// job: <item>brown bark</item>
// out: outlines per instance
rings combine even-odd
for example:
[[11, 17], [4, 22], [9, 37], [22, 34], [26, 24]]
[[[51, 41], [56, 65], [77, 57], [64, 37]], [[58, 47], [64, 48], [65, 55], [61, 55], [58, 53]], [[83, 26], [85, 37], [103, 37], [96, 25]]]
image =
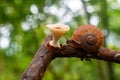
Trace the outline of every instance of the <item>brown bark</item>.
[[21, 79], [19, 80], [42, 80], [42, 79], [44, 75], [44, 73], [50, 63], [54, 58], [63, 57], [75, 57], [83, 59], [85, 59], [89, 60], [91, 58], [100, 60], [104, 60], [110, 62], [120, 63], [120, 52], [116, 51], [101, 47], [97, 52], [93, 53], [88, 53], [86, 52], [82, 49], [75, 48], [69, 45], [73, 43], [72, 42], [68, 42], [68, 45], [63, 45], [62, 44], [61, 49], [55, 48], [49, 46], [48, 43], [51, 39], [51, 35], [50, 35], [46, 37], [43, 43], [40, 47], [36, 53], [36, 54], [30, 64], [21, 77]]
[[46, 41], [47, 43], [50, 39], [51, 41], [51, 36], [48, 36], [44, 41], [42, 45], [40, 47], [36, 53], [36, 54], [30, 64], [26, 70], [23, 74], [20, 80], [42, 80], [42, 78], [46, 69], [49, 64], [54, 58], [54, 53], [53, 52], [48, 50], [46, 47]]

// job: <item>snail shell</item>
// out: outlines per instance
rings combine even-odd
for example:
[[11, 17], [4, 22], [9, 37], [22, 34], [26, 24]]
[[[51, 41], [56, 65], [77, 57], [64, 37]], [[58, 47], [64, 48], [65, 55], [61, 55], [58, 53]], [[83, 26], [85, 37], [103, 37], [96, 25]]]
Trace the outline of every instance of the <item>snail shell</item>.
[[80, 26], [80, 27], [73, 32], [72, 39], [74, 42], [80, 45], [81, 45], [81, 46], [85, 51], [90, 52], [95, 52], [102, 46], [104, 39], [102, 32], [95, 26], [87, 24], [87, 25]]

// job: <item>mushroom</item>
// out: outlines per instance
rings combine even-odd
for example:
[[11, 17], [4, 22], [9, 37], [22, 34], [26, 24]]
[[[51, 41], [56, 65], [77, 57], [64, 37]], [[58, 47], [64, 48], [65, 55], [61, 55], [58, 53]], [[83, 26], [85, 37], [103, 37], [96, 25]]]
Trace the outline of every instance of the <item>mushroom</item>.
[[58, 24], [50, 24], [48, 25], [47, 26], [47, 27], [51, 32], [53, 36], [51, 41], [49, 42], [50, 46], [56, 47], [60, 48], [60, 45], [59, 40], [62, 35], [64, 35], [68, 30], [69, 32], [70, 27], [68, 25]]

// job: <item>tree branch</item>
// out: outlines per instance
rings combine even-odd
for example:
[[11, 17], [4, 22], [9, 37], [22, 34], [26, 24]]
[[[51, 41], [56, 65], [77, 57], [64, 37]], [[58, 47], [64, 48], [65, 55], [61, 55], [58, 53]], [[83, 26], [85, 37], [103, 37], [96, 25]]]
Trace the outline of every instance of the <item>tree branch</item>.
[[47, 43], [50, 39], [51, 41], [51, 36], [49, 35], [50, 36], [46, 37], [43, 43], [40, 47], [36, 53], [36, 54], [30, 64], [21, 77], [21, 79], [19, 80], [42, 80], [42, 78], [46, 69], [49, 64], [54, 58], [54, 53], [53, 52], [48, 50], [47, 48], [46, 50], [46, 41]]
[[62, 47], [61, 52], [62, 53], [58, 53], [56, 54], [57, 56], [55, 57], [71, 57], [86, 58], [91, 58], [95, 59], [108, 61], [111, 62], [120, 63], [120, 52], [108, 49], [103, 47], [98, 50], [98, 52], [94, 53], [85, 53], [81, 48], [81, 50], [73, 48], [67, 45], [66, 45]]
[[71, 46], [68, 44], [72, 44], [72, 42], [68, 42], [67, 45], [65, 45], [61, 46], [61, 49], [55, 48], [50, 48], [48, 44], [48, 43], [51, 39], [52, 36], [50, 35], [46, 37], [43, 43], [40, 47], [36, 53], [36, 54], [30, 64], [21, 77], [21, 79], [19, 80], [42, 80], [42, 79], [44, 75], [44, 73], [50, 63], [54, 58], [63, 57], [76, 57], [84, 59], [85, 57], [85, 59], [89, 59], [91, 58], [96, 59], [103, 60], [111, 62], [120, 63], [120, 52], [112, 50], [105, 48], [103, 48], [103, 47], [98, 50], [98, 52], [94, 53], [88, 53], [86, 52], [82, 49], [78, 49]]

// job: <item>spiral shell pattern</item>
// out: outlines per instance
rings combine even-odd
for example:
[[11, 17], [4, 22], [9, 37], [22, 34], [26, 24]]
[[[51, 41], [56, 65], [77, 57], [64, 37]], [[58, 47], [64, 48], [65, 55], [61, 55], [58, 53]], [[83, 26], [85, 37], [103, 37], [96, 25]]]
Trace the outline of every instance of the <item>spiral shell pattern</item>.
[[86, 24], [88, 25], [83, 25], [81, 26], [73, 32], [72, 39], [74, 41], [78, 44], [80, 44], [83, 49], [88, 52], [95, 52], [102, 46], [104, 39], [102, 32], [96, 27], [97, 26]]

